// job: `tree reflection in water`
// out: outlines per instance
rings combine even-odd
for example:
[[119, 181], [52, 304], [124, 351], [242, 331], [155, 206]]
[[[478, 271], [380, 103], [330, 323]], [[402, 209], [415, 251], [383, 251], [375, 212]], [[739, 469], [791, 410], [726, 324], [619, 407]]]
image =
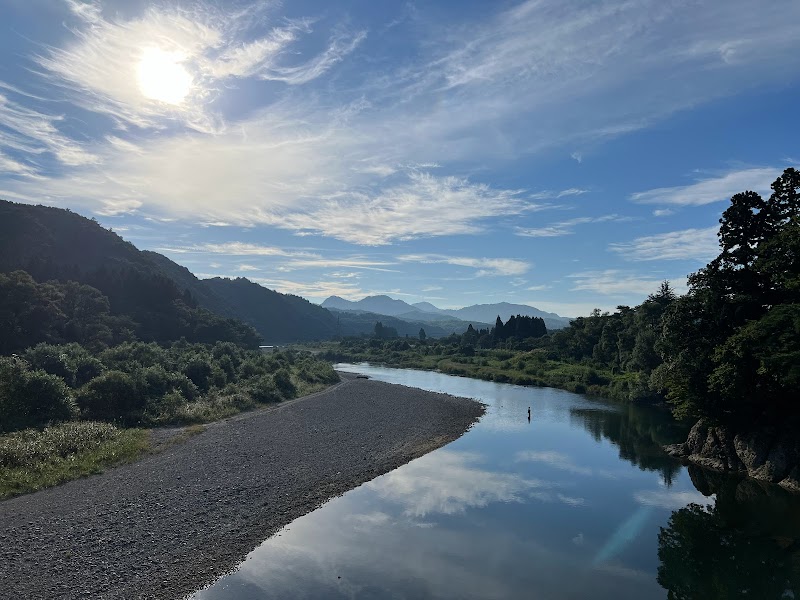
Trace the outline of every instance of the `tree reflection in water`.
[[650, 407], [638, 407], [634, 405], [624, 405], [617, 410], [577, 408], [570, 410], [571, 421], [580, 423], [596, 440], [607, 439], [619, 448], [619, 457], [644, 470], [659, 471], [666, 486], [670, 487], [675, 477], [682, 468], [680, 463], [667, 455], [662, 449], [663, 445], [685, 440], [688, 432], [688, 427], [674, 421], [668, 412], [655, 410]]
[[800, 592], [800, 515], [798, 498], [779, 488], [748, 479], [739, 479], [690, 467], [690, 475], [695, 486], [705, 495], [716, 494], [716, 500], [706, 508], [694, 503], [673, 513], [666, 528], [661, 528], [658, 538], [658, 554], [661, 564], [658, 570], [658, 583], [667, 590], [669, 600], [719, 600], [737, 597], [755, 598], [762, 600], [796, 598]]

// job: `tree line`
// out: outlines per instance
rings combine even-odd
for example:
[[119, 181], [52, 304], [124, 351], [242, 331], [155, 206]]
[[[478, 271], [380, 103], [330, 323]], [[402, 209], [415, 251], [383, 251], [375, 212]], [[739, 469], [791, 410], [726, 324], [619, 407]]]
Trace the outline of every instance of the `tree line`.
[[[750, 190], [734, 195], [720, 220], [719, 255], [688, 279], [689, 292], [679, 297], [666, 281], [639, 306], [618, 306], [614, 313], [593, 312], [588, 316], [574, 319], [567, 328], [548, 333], [541, 319], [517, 316], [504, 323], [499, 317], [493, 329], [476, 330], [470, 325], [464, 334], [426, 341], [423, 330], [415, 347], [406, 340], [343, 341], [339, 350], [327, 353], [342, 359], [350, 355], [364, 359], [365, 352], [378, 353], [386, 362], [407, 366], [417, 365], [491, 378], [515, 376], [510, 381], [554, 381], [571, 389], [597, 389], [627, 401], [669, 402], [677, 418], [708, 418], [736, 429], [800, 418], [800, 173], [790, 167], [772, 185], [772, 193], [767, 199]], [[574, 365], [572, 376], [567, 368], [558, 365]]]
[[338, 381], [338, 376], [330, 364], [308, 354], [289, 351], [267, 354], [245, 348], [233, 343], [194, 344], [181, 340], [168, 345], [140, 342], [126, 342], [94, 352], [76, 342], [59, 345], [40, 343], [19, 354], [0, 357], [0, 433], [72, 420], [106, 421], [125, 426], [147, 426], [211, 421], [265, 403], [281, 401], [318, 386]]

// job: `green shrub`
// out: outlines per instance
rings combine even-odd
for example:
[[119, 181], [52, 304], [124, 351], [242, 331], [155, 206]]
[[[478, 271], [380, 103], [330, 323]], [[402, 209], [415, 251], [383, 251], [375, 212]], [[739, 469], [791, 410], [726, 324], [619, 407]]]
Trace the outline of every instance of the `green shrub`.
[[145, 408], [146, 420], [152, 423], [165, 423], [173, 421], [179, 415], [181, 410], [187, 405], [187, 399], [176, 389], [174, 389], [159, 397], [154, 397], [148, 400]]
[[293, 398], [296, 392], [296, 387], [292, 381], [290, 373], [286, 368], [281, 368], [276, 371], [273, 376], [274, 382], [278, 390], [284, 398]]
[[69, 388], [61, 378], [41, 370], [31, 371], [27, 368], [27, 364], [16, 358], [0, 358], [0, 431], [5, 432], [70, 420], [77, 417], [78, 412]]
[[192, 358], [186, 365], [183, 370], [184, 375], [189, 379], [203, 392], [208, 391], [211, 384], [212, 368], [208, 361], [198, 358]]
[[145, 406], [147, 398], [137, 390], [134, 380], [130, 375], [119, 371], [107, 371], [91, 381], [78, 392], [77, 400], [85, 418], [106, 421], [120, 420], [127, 422], [134, 420]]
[[47, 373], [58, 377], [65, 381], [68, 385], [72, 385], [74, 380], [74, 371], [69, 363], [68, 357], [62, 347], [45, 343], [40, 343], [33, 347], [26, 350], [24, 357], [26, 361], [30, 364], [32, 370], [41, 370]]
[[268, 375], [264, 375], [257, 378], [253, 379], [248, 387], [248, 392], [255, 401], [259, 403], [269, 403], [281, 401], [283, 398], [275, 383], [273, 376]]
[[96, 358], [87, 355], [77, 357], [73, 360], [74, 374], [74, 387], [81, 387], [102, 373], [105, 369], [103, 363]]

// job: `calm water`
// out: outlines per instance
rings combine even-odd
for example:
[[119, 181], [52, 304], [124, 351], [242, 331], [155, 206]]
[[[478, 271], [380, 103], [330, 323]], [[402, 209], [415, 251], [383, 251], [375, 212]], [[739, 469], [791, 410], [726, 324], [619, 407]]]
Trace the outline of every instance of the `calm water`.
[[255, 549], [235, 572], [193, 596], [195, 600], [286, 598], [453, 598], [589, 598], [630, 599], [665, 598], [669, 588], [676, 598], [793, 598], [800, 589], [800, 500], [778, 488], [684, 468], [659, 452], [659, 445], [678, 440], [686, 434], [659, 412], [609, 405], [560, 390], [516, 387], [427, 372], [339, 364], [341, 370], [367, 373], [374, 379], [479, 399], [489, 405], [486, 416], [461, 439], [357, 488], [296, 521]]

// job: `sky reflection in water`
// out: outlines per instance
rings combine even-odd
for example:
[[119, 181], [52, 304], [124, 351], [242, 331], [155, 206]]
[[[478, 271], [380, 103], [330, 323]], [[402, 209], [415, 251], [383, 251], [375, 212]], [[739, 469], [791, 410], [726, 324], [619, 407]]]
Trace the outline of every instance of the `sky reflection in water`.
[[[453, 443], [359, 487], [295, 522], [253, 551], [235, 572], [194, 596], [196, 600], [275, 598], [664, 598], [665, 592], [656, 579], [659, 562], [659, 527], [666, 527], [672, 512], [692, 503], [714, 505], [715, 497], [700, 494], [685, 470], [658, 451], [658, 446], [684, 434], [659, 413], [603, 404], [560, 390], [516, 387], [431, 373], [360, 366], [352, 369], [368, 373], [376, 379], [479, 399], [489, 405], [486, 416], [469, 433]], [[533, 409], [532, 422], [527, 421], [528, 405]]]

